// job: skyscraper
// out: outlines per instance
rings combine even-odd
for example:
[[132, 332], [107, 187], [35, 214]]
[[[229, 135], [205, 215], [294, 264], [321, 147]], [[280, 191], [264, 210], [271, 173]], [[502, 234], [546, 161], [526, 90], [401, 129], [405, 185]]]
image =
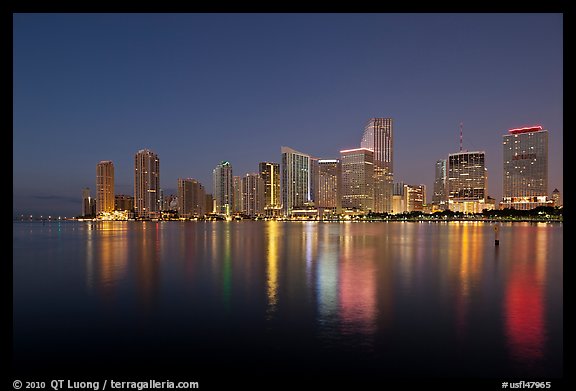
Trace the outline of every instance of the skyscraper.
[[259, 165], [259, 172], [263, 181], [264, 189], [264, 211], [267, 216], [276, 216], [281, 207], [280, 194], [280, 166], [278, 163], [266, 162], [261, 162]]
[[503, 136], [503, 198], [501, 208], [511, 208], [523, 210], [529, 210], [538, 206], [551, 205], [547, 202], [548, 192], [548, 130], [542, 130], [542, 126], [529, 127], [510, 129], [507, 134]]
[[189, 178], [184, 179], [179, 178], [177, 183], [178, 187], [178, 194], [177, 198], [178, 202], [178, 213], [179, 217], [183, 218], [202, 217], [205, 213], [205, 209], [206, 199], [205, 190], [202, 184], [195, 179]]
[[232, 208], [232, 213], [238, 213], [242, 212], [242, 176], [233, 176], [232, 189], [233, 189], [232, 202], [233, 207]]
[[404, 193], [406, 209], [407, 212], [419, 212], [423, 211], [423, 206], [426, 201], [426, 189], [425, 185], [405, 185]]
[[241, 179], [242, 195], [241, 201], [242, 207], [242, 213], [254, 217], [263, 214], [264, 194], [264, 184], [262, 179], [258, 173], [248, 173]]
[[374, 163], [373, 165], [374, 154], [372, 150], [365, 148], [355, 148], [357, 149], [342, 150], [341, 152], [342, 192], [342, 208], [353, 209], [365, 212], [373, 211], [374, 203], [373, 193], [374, 179]]
[[223, 161], [216, 166], [216, 167], [213, 171], [213, 196], [215, 203], [215, 213], [227, 216], [230, 216], [233, 212], [234, 205], [233, 186], [233, 173], [231, 164], [227, 161]]
[[339, 214], [341, 210], [341, 184], [342, 180], [341, 175], [341, 167], [340, 160], [336, 159], [318, 159], [318, 182], [315, 206], [320, 209], [330, 209]]
[[446, 209], [448, 205], [447, 184], [447, 163], [446, 159], [441, 159], [436, 162], [435, 171], [434, 192], [432, 202], [437, 208], [441, 209]]
[[485, 152], [462, 152], [449, 154], [448, 159], [448, 194], [449, 210], [468, 213], [480, 213], [483, 209], [491, 207], [487, 204], [487, 173], [485, 165]]
[[374, 152], [374, 212], [392, 212], [393, 178], [393, 122], [392, 118], [371, 118], [366, 124], [361, 141], [361, 147], [369, 149]]
[[311, 201], [310, 188], [310, 156], [306, 154], [297, 151], [291, 148], [282, 146], [281, 151], [282, 160], [281, 167], [281, 186], [283, 210], [286, 216], [291, 216], [294, 209], [303, 207]]
[[100, 214], [104, 212], [113, 212], [115, 208], [114, 195], [114, 164], [110, 161], [100, 161], [96, 167], [96, 215]]
[[138, 218], [155, 218], [159, 216], [160, 193], [160, 175], [159, 158], [155, 153], [147, 149], [142, 149], [137, 152], [135, 156], [134, 193], [134, 204], [135, 216]]
[[95, 204], [94, 200], [91, 196], [90, 189], [87, 187], [82, 190], [82, 211], [81, 216], [83, 217], [92, 216], [95, 212], [94, 206]]

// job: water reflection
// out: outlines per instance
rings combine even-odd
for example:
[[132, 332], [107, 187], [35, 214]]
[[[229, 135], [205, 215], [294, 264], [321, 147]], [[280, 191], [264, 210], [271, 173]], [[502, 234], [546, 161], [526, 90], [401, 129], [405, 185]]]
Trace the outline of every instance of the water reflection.
[[[376, 311], [377, 307], [376, 296], [376, 290], [375, 245], [365, 246], [366, 242], [373, 242], [376, 238], [370, 235], [365, 235], [363, 232], [359, 235], [351, 233], [352, 224], [344, 224], [343, 241], [341, 248], [339, 263], [338, 281], [339, 291], [339, 314], [341, 322], [341, 330], [343, 335], [360, 334], [366, 337], [372, 336], [376, 330]], [[372, 342], [368, 339], [362, 341], [363, 348], [372, 348]]]
[[505, 295], [505, 328], [509, 350], [511, 355], [518, 365], [536, 369], [543, 356], [546, 336], [545, 331], [543, 288], [546, 276], [546, 261], [548, 241], [548, 230], [544, 227], [538, 227], [538, 230], [528, 229], [519, 230], [512, 239], [515, 241], [514, 250], [508, 262], [508, 278]]
[[280, 222], [274, 221], [270, 221], [266, 223], [266, 241], [267, 245], [266, 258], [266, 285], [267, 307], [267, 319], [271, 319], [276, 311], [278, 303], [278, 261], [281, 244], [280, 238], [281, 238], [279, 226]]
[[102, 222], [90, 223], [86, 225], [87, 234], [86, 251], [86, 276], [87, 286], [89, 290], [97, 288], [103, 298], [107, 300], [113, 298], [122, 278], [124, 278], [127, 271], [128, 258], [127, 231], [126, 223], [120, 222], [112, 222], [104, 221]]

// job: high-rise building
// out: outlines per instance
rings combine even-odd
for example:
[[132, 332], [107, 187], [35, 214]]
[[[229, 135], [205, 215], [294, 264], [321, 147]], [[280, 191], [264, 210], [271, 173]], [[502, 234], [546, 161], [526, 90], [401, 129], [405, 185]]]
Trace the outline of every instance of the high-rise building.
[[435, 169], [434, 193], [433, 195], [432, 204], [434, 204], [436, 208], [441, 209], [439, 210], [447, 209], [448, 205], [447, 182], [447, 163], [446, 159], [441, 159], [436, 162]]
[[99, 214], [104, 212], [108, 213], [114, 211], [114, 166], [112, 161], [100, 161], [96, 167], [96, 213]]
[[208, 192], [205, 196], [205, 208], [206, 214], [208, 214], [215, 213], [214, 208], [214, 202], [213, 195], [209, 193]]
[[341, 167], [342, 185], [341, 189], [342, 193], [342, 208], [356, 210], [366, 212], [373, 211], [374, 203], [373, 195], [374, 177], [374, 153], [371, 149], [363, 148], [355, 148], [357, 149], [340, 150], [341, 158]]
[[82, 190], [82, 211], [81, 216], [83, 217], [94, 216], [95, 212], [95, 202], [94, 198], [91, 197], [91, 193], [89, 188], [87, 187]]
[[261, 162], [259, 165], [259, 172], [264, 184], [264, 213], [268, 216], [277, 216], [281, 208], [280, 193], [280, 166], [278, 163], [266, 162]]
[[391, 213], [395, 214], [399, 214], [403, 213], [407, 211], [405, 196], [405, 188], [406, 186], [404, 182], [394, 182], [393, 185], [393, 204]]
[[138, 151], [135, 155], [134, 196], [134, 204], [135, 216], [138, 218], [155, 218], [159, 217], [160, 209], [160, 167], [158, 155], [150, 150], [143, 149]]
[[319, 180], [319, 165], [318, 163], [319, 159], [314, 157], [310, 157], [310, 201], [316, 204], [317, 203]]
[[283, 209], [286, 216], [291, 216], [294, 209], [302, 208], [311, 202], [310, 187], [310, 156], [306, 154], [297, 151], [291, 148], [282, 146], [281, 149], [281, 188]]
[[205, 213], [205, 190], [202, 184], [195, 179], [189, 178], [184, 179], [179, 178], [177, 182], [178, 194], [177, 198], [178, 202], [178, 206], [177, 209], [179, 217], [183, 218], [202, 217]]
[[132, 211], [134, 207], [134, 200], [133, 196], [125, 195], [115, 195], [115, 210], [122, 211]]
[[361, 147], [374, 151], [374, 211], [379, 213], [392, 211], [393, 179], [393, 118], [371, 118], [366, 124], [361, 141]]
[[540, 206], [550, 205], [547, 199], [548, 195], [548, 130], [542, 130], [542, 126], [529, 127], [510, 129], [507, 134], [503, 136], [503, 200], [500, 204], [501, 208], [511, 208], [523, 210], [528, 210]]
[[414, 212], [412, 211], [423, 212], [423, 207], [426, 202], [426, 194], [425, 185], [405, 185], [404, 193], [406, 209], [407, 212]]
[[317, 163], [318, 165], [318, 176], [316, 198], [316, 207], [320, 209], [330, 209], [337, 213], [341, 213], [341, 188], [342, 176], [340, 160], [336, 159], [319, 159]]
[[484, 209], [490, 208], [487, 202], [487, 171], [485, 165], [485, 152], [461, 152], [449, 154], [448, 159], [448, 203], [450, 211], [455, 211], [467, 213], [480, 213]]
[[227, 161], [223, 161], [216, 166], [216, 167], [213, 171], [213, 195], [215, 203], [215, 213], [222, 215], [229, 216], [233, 213], [234, 204], [233, 185], [233, 176], [232, 165]]
[[233, 196], [232, 198], [233, 200], [232, 205], [233, 203], [233, 207], [232, 209], [233, 213], [241, 213], [242, 211], [242, 177], [240, 176], [233, 176], [233, 182], [232, 186], [233, 192]]
[[258, 173], [248, 173], [241, 179], [242, 195], [241, 200], [242, 208], [242, 213], [254, 217], [262, 214], [264, 209], [263, 207], [264, 203], [264, 182]]
[[553, 202], [553, 206], [561, 207], [562, 205], [560, 194], [559, 190], [556, 187], [552, 193], [551, 198]]

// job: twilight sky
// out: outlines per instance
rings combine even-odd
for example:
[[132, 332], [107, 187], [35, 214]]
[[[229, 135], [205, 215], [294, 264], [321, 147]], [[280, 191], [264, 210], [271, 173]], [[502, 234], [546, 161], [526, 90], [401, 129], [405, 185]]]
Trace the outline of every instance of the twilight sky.
[[116, 194], [133, 194], [134, 153], [146, 147], [160, 155], [160, 183], [166, 194], [176, 192], [177, 177], [196, 177], [212, 193], [212, 169], [223, 159], [231, 162], [235, 176], [257, 171], [259, 161], [280, 161], [280, 146], [285, 145], [320, 158], [338, 158], [340, 150], [359, 146], [364, 125], [370, 117], [394, 118], [394, 181], [427, 185], [427, 200], [432, 198], [435, 161], [459, 150], [459, 123], [464, 122], [464, 150], [486, 152], [489, 179], [488, 194], [499, 201], [502, 195], [502, 136], [511, 128], [539, 124], [549, 131], [549, 193], [557, 187], [563, 194], [563, 15], [558, 13], [450, 14], [51, 14], [13, 14], [13, 213], [75, 216], [81, 213], [82, 188], [89, 187], [95, 195], [96, 165], [101, 159], [114, 161]]

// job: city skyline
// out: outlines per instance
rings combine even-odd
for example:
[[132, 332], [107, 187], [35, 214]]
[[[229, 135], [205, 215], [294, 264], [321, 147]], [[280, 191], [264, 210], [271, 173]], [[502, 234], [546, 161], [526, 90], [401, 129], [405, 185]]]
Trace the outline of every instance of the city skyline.
[[[286, 145], [318, 159], [338, 159], [340, 150], [356, 148], [368, 118], [394, 118], [394, 180], [413, 185], [426, 184], [430, 199], [435, 177], [435, 162], [459, 151], [459, 124], [463, 122], [463, 147], [469, 151], [485, 151], [488, 174], [488, 195], [498, 202], [502, 199], [502, 137], [509, 129], [541, 124], [549, 133], [548, 190], [558, 189], [563, 195], [562, 170], [562, 14], [421, 14], [181, 15], [106, 15], [14, 14], [14, 42], [13, 213], [39, 213], [74, 216], [80, 214], [82, 189], [89, 187], [95, 197], [94, 165], [105, 159], [114, 162], [116, 194], [133, 194], [131, 155], [140, 148], [150, 148], [162, 158], [161, 188], [165, 195], [176, 193], [177, 178], [195, 178], [207, 188], [211, 188], [211, 170], [223, 159], [232, 162], [236, 176], [258, 171], [260, 161], [280, 162], [280, 145]], [[538, 31], [518, 30], [513, 25], [538, 23]], [[296, 21], [302, 27], [296, 35], [290, 27]], [[221, 32], [210, 26], [216, 20]], [[237, 61], [225, 62], [229, 54]]]

